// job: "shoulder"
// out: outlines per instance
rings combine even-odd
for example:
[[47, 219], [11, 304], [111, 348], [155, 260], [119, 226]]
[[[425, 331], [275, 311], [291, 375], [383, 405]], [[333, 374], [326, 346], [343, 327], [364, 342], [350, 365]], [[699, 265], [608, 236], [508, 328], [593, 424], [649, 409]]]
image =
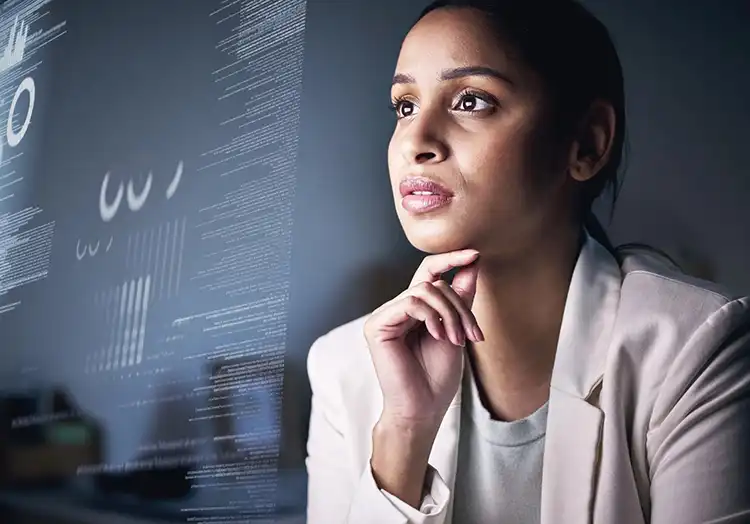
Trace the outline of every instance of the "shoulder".
[[377, 379], [364, 334], [365, 323], [370, 314], [368, 313], [336, 327], [316, 339], [311, 346], [307, 359], [307, 369], [313, 395], [324, 395], [361, 400], [364, 394], [372, 393], [373, 388], [377, 392]]
[[370, 441], [370, 432], [380, 415], [382, 408], [382, 397], [377, 377], [364, 334], [364, 327], [369, 313], [336, 327], [316, 339], [311, 346], [307, 359], [308, 377], [312, 393], [312, 401], [319, 415], [324, 417], [353, 445], [366, 447]]
[[658, 251], [647, 247], [629, 245], [618, 248], [623, 278], [621, 294], [624, 299], [638, 298], [647, 305], [666, 306], [672, 303], [682, 304], [681, 309], [692, 309], [696, 304], [701, 304], [703, 309], [718, 309], [730, 302], [739, 299], [739, 295], [718, 284], [691, 276], [683, 272], [669, 259]]
[[364, 335], [364, 326], [369, 314], [362, 316], [338, 326], [318, 337], [311, 346], [307, 359], [308, 369], [312, 367], [313, 374], [330, 376], [339, 374], [369, 360], [369, 353]]
[[[653, 401], [653, 421], [661, 420], [680, 402], [685, 403], [691, 397], [698, 398], [719, 383], [719, 377], [731, 374], [731, 364], [750, 360], [750, 299], [733, 293], [723, 286], [687, 275], [665, 257], [650, 249], [638, 248], [623, 250], [619, 253], [622, 273], [620, 300], [614, 334], [616, 363], [612, 369], [620, 376], [631, 373], [642, 391], [658, 392]], [[629, 365], [631, 372], [625, 371]]]
[[621, 263], [622, 279], [618, 317], [635, 328], [646, 326], [670, 328], [676, 333], [692, 333], [700, 327], [711, 328], [720, 336], [722, 330], [731, 329], [748, 321], [748, 298], [732, 292], [724, 286], [688, 275], [682, 271], [665, 256], [654, 250], [639, 247], [618, 250]]

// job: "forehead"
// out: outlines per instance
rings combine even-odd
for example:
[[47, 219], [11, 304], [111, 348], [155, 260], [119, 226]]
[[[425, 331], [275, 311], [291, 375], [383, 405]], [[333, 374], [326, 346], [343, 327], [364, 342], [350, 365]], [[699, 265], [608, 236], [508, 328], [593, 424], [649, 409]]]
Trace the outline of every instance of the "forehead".
[[441, 8], [427, 14], [409, 31], [402, 45], [397, 64], [397, 70], [419, 76], [420, 71], [426, 73], [447, 67], [471, 65], [488, 66], [507, 71], [515, 70], [515, 65], [511, 59], [511, 51], [509, 45], [505, 44], [483, 14], [478, 10], [466, 8]]

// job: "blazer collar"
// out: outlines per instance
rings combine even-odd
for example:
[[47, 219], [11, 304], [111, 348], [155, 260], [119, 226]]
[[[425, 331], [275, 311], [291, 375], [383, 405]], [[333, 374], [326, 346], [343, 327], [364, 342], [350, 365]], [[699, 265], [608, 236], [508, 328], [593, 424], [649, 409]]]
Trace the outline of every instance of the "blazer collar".
[[620, 267], [614, 256], [584, 230], [584, 241], [572, 276], [563, 316], [551, 382], [551, 387], [578, 398], [587, 399], [593, 394], [603, 375], [606, 357], [619, 303], [622, 277]]

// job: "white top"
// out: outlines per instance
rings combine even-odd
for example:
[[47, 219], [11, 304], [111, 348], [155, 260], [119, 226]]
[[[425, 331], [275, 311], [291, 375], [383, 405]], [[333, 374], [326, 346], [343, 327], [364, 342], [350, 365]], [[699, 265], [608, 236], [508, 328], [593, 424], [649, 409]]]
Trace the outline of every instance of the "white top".
[[508, 422], [493, 419], [483, 403], [472, 372], [472, 366], [467, 364], [465, 368], [463, 404], [457, 464], [453, 521], [457, 524], [491, 523], [506, 524], [538, 524], [540, 520], [541, 485], [548, 403], [524, 419]]

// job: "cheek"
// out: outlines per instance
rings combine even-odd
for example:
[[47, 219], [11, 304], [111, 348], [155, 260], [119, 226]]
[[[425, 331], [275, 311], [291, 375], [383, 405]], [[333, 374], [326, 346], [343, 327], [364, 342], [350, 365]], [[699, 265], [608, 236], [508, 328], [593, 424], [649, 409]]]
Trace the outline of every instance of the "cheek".
[[492, 215], [503, 221], [514, 221], [533, 214], [546, 199], [551, 188], [545, 186], [549, 181], [549, 172], [544, 166], [550, 159], [539, 158], [540, 154], [544, 156], [532, 132], [520, 126], [477, 135], [461, 149], [459, 162], [466, 186], [466, 190], [471, 214]]
[[394, 156], [396, 146], [395, 141], [395, 135], [392, 135], [389, 141], [387, 151], [387, 159], [389, 168], [395, 167], [394, 161], [395, 155]]
[[394, 156], [395, 144], [394, 137], [392, 136], [388, 144], [387, 152], [388, 162], [390, 166], [392, 164], [393, 156]]
[[391, 181], [394, 181], [398, 179], [400, 175], [401, 165], [401, 157], [398, 153], [398, 145], [393, 135], [389, 142], [387, 152], [387, 159], [389, 174]]
[[509, 192], [514, 193], [523, 182], [526, 160], [523, 149], [523, 138], [517, 133], [486, 133], [474, 137], [457, 155], [461, 171], [465, 176], [467, 187], [476, 195], [486, 199], [510, 198], [504, 196]]

